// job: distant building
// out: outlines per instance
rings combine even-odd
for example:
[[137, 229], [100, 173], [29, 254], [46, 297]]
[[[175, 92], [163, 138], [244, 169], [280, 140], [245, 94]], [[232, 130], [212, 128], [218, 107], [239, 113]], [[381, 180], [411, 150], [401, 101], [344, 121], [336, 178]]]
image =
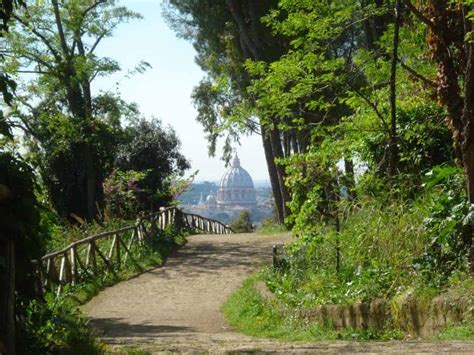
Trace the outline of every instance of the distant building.
[[235, 207], [239, 206], [244, 207], [251, 208], [257, 205], [255, 188], [254, 187], [253, 181], [250, 175], [245, 169], [241, 167], [239, 157], [236, 155], [232, 163], [232, 165], [224, 174], [221, 180], [217, 194], [217, 204], [218, 208], [224, 209], [228, 207]]
[[207, 196], [206, 200], [206, 204], [207, 208], [211, 210], [215, 210], [217, 207], [216, 199], [214, 195], [211, 192], [211, 194]]
[[186, 212], [198, 214], [210, 218], [216, 219], [228, 225], [233, 219], [237, 218], [242, 211], [247, 210], [251, 212], [252, 221], [258, 225], [263, 218], [269, 218], [272, 214], [272, 196], [270, 187], [260, 187], [256, 190], [251, 176], [241, 165], [237, 154], [233, 160], [231, 167], [225, 171], [218, 185], [211, 182], [198, 183], [192, 184], [190, 188], [181, 198], [183, 204], [182, 208]]

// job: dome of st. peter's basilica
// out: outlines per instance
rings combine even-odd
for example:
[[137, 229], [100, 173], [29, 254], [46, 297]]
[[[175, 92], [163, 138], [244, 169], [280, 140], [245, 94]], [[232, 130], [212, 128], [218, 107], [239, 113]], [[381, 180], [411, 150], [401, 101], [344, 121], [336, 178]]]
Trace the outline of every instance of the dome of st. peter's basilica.
[[226, 171], [221, 180], [217, 195], [217, 205], [220, 207], [224, 207], [241, 206], [252, 207], [256, 205], [256, 195], [253, 181], [249, 173], [245, 169], [241, 167], [239, 158], [236, 155], [232, 163], [232, 166]]

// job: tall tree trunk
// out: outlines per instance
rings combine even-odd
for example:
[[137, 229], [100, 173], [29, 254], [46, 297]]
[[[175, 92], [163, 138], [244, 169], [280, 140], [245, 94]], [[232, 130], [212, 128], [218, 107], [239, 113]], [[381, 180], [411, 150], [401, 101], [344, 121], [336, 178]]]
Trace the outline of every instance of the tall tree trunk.
[[0, 242], [0, 258], [3, 262], [3, 264], [0, 268], [0, 280], [1, 284], [0, 291], [0, 353], [15, 354], [15, 270], [15, 248], [14, 241], [5, 239]]
[[[474, 138], [472, 132], [472, 128], [470, 128], [471, 132], [469, 132], [469, 137], [469, 141], [466, 141], [464, 153], [464, 164], [466, 173], [468, 194], [470, 203], [474, 205], [474, 143], [473, 145]], [[471, 112], [471, 126], [474, 125], [474, 118]]]
[[[465, 41], [465, 34], [473, 33], [471, 19], [467, 18], [468, 8], [464, 8], [463, 18], [464, 24], [462, 31], [458, 27], [460, 22], [455, 19], [459, 15], [458, 8], [454, 7], [449, 0], [429, 0], [426, 6], [427, 10], [426, 16], [412, 4], [407, 2], [409, 8], [428, 28], [430, 34], [429, 41], [431, 53], [438, 66], [438, 94], [440, 103], [446, 106], [447, 110], [446, 122], [451, 132], [457, 157], [463, 164], [466, 174], [469, 201], [474, 204], [474, 66], [473, 44]], [[453, 56], [453, 52], [460, 57], [464, 54], [462, 50], [456, 51], [453, 47], [459, 48], [459, 43], [464, 43], [466, 58], [466, 66], [461, 74]], [[462, 75], [464, 80], [464, 97], [462, 96], [459, 84]], [[462, 62], [462, 58], [456, 59]]]
[[[286, 174], [283, 166], [276, 163], [276, 171], [277, 169], [278, 182], [281, 194], [282, 200], [282, 209], [284, 218], [286, 218], [289, 213], [287, 205], [287, 202], [289, 202], [290, 198], [288, 190], [285, 184], [285, 178]], [[270, 132], [270, 138], [274, 159], [279, 159], [284, 157], [281, 141], [281, 137], [278, 128], [274, 127]]]
[[391, 121], [390, 127], [388, 163], [388, 175], [392, 177], [396, 175], [398, 168], [399, 155], [398, 148], [397, 119], [396, 96], [396, 80], [398, 56], [399, 38], [401, 15], [401, 0], [396, 0], [395, 11], [394, 38], [393, 36], [393, 47], [391, 65], [390, 90]]
[[[464, 132], [463, 130], [464, 142], [462, 143], [463, 161], [467, 179], [467, 189], [470, 203], [474, 205], [474, 51], [472, 43], [468, 43], [468, 54], [466, 69], [464, 95], [464, 103], [463, 116]], [[471, 28], [471, 33], [474, 33]]]
[[298, 141], [298, 137], [297, 133], [295, 129], [292, 129], [291, 132], [291, 142], [292, 148], [295, 153], [300, 153], [300, 145]]
[[462, 162], [462, 144], [464, 140], [464, 125], [462, 119], [464, 102], [459, 84], [459, 74], [452, 56], [452, 49], [449, 48], [456, 36], [456, 30], [452, 28], [454, 22], [451, 17], [452, 13], [448, 11], [449, 5], [449, 0], [430, 0], [427, 5], [428, 11], [425, 21], [430, 24], [428, 28], [430, 32], [430, 36], [429, 43], [433, 58], [437, 62], [438, 70], [438, 87], [437, 91], [440, 103], [447, 108], [447, 113], [446, 122], [452, 134], [453, 142], [458, 160]]
[[355, 185], [355, 181], [354, 166], [352, 159], [350, 159], [344, 158], [345, 182], [348, 192], [349, 199], [352, 200], [356, 199]]
[[265, 156], [271, 184], [279, 224], [283, 224], [284, 220], [284, 214], [282, 206], [283, 206], [282, 198], [279, 183], [277, 169], [276, 165], [274, 161], [273, 151], [271, 143], [270, 138], [266, 131], [262, 129], [262, 139]]
[[258, 47], [251, 35], [248, 26], [248, 22], [242, 9], [242, 2], [239, 0], [226, 0], [226, 3], [231, 13], [239, 28], [241, 43], [245, 45], [241, 47], [244, 54], [248, 54], [252, 59], [257, 60], [262, 60], [262, 57]]

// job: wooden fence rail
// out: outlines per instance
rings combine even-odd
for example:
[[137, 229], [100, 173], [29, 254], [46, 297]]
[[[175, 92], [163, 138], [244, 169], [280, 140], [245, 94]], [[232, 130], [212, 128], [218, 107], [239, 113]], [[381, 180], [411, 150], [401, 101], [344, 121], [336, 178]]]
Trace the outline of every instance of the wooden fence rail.
[[73, 242], [62, 250], [50, 253], [37, 260], [33, 261], [37, 275], [40, 292], [51, 291], [59, 295], [67, 284], [76, 285], [91, 277], [115, 273], [126, 263], [136, 263], [134, 257], [139, 256], [147, 245], [143, 242], [147, 239], [157, 238], [159, 231], [168, 228], [174, 228], [178, 230], [187, 230], [192, 233], [221, 234], [228, 234], [233, 233], [229, 227], [218, 221], [202, 217], [198, 215], [185, 213], [175, 207], [171, 207], [139, 218], [134, 225], [95, 235]]

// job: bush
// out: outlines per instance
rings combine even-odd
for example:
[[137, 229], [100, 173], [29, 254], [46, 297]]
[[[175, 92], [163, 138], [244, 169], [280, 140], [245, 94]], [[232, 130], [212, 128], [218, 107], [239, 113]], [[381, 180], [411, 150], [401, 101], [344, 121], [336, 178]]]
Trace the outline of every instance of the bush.
[[469, 204], [466, 197], [464, 186], [464, 177], [461, 169], [450, 166], [437, 166], [427, 175], [425, 186], [432, 191], [430, 195], [431, 199], [430, 215], [423, 221], [423, 227], [429, 239], [425, 252], [422, 257], [416, 260], [416, 265], [420, 270], [426, 281], [436, 287], [440, 287], [447, 283], [450, 276], [455, 272], [468, 272], [470, 252], [473, 244], [473, 232], [471, 223], [464, 223], [465, 218], [469, 211]]
[[95, 339], [86, 319], [82, 317], [78, 309], [69, 307], [66, 302], [65, 296], [57, 299], [50, 293], [45, 301], [37, 300], [32, 300], [28, 305], [26, 309], [26, 316], [23, 320], [22, 324], [20, 337], [22, 340], [18, 350], [19, 353], [28, 354], [42, 354], [69, 353], [100, 354], [99, 345]]
[[[284, 269], [268, 270], [267, 279], [268, 285], [284, 302], [293, 306], [309, 306], [328, 303], [351, 303], [357, 301], [362, 301], [392, 293], [413, 283], [416, 275], [412, 266], [413, 259], [422, 255], [426, 244], [426, 237], [423, 232], [422, 221], [428, 214], [428, 210], [423, 200], [413, 204], [397, 201], [387, 206], [372, 198], [366, 198], [357, 204], [347, 203], [342, 209], [346, 211], [343, 217], [339, 234], [332, 226], [320, 225], [317, 230], [313, 227], [310, 234], [302, 234], [298, 240], [287, 247], [287, 262]], [[338, 248], [340, 253], [339, 271], [337, 269], [337, 252]]]
[[105, 208], [105, 215], [108, 217], [135, 218], [140, 210], [140, 195], [145, 192], [140, 186], [143, 180], [147, 175], [149, 171], [139, 172], [131, 170], [126, 172], [115, 169], [105, 180], [103, 186], [104, 190]]
[[231, 222], [230, 227], [234, 233], [246, 233], [253, 232], [253, 226], [251, 220], [251, 216], [250, 211], [246, 210], [245, 210], [240, 213], [239, 217], [235, 219]]
[[[462, 172], [451, 166], [435, 167], [425, 178], [424, 192], [414, 200], [403, 198], [403, 194], [396, 193], [386, 197], [390, 192], [376, 196], [360, 194], [357, 203], [342, 199], [337, 205], [341, 229], [339, 233], [332, 224], [312, 224], [305, 230], [300, 228], [300, 235], [297, 241], [287, 247], [287, 261], [282, 268], [268, 269], [266, 278], [268, 286], [286, 303], [296, 307], [330, 303], [349, 303], [368, 300], [377, 297], [388, 297], [407, 290], [434, 287], [439, 291], [448, 286], [452, 275], [466, 275], [469, 266], [468, 257], [472, 242], [472, 228], [462, 222], [468, 211], [465, 195]], [[338, 253], [340, 258], [338, 270], [337, 263]]]

